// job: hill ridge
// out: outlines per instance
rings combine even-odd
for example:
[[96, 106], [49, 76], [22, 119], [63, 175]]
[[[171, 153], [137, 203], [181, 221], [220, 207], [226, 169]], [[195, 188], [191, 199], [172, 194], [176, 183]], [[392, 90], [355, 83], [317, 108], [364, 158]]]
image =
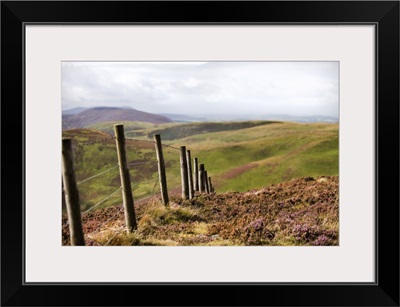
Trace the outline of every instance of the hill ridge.
[[132, 108], [106, 107], [93, 107], [95, 108], [90, 108], [76, 114], [64, 114], [62, 117], [62, 126], [63, 130], [70, 129], [84, 128], [90, 125], [103, 122], [108, 122], [135, 121], [146, 122], [155, 124], [159, 124], [172, 122], [172, 120], [164, 116], [137, 110]]

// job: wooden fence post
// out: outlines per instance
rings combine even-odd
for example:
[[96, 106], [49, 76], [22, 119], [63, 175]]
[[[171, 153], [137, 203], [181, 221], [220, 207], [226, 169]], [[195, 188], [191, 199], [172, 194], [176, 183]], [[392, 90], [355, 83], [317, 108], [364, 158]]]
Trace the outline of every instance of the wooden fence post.
[[186, 152], [186, 148], [185, 146], [181, 146], [180, 149], [180, 165], [181, 171], [182, 191], [182, 198], [187, 199], [189, 198], [189, 194], [188, 175], [187, 169]]
[[187, 168], [188, 174], [188, 181], [189, 195], [189, 199], [192, 199], [194, 196], [193, 179], [192, 169], [191, 160], [191, 154], [190, 150], [187, 150], [186, 153]]
[[198, 158], [194, 158], [194, 191], [199, 191], [199, 173]]
[[199, 169], [199, 179], [198, 177], [199, 184], [199, 188], [200, 192], [205, 192], [206, 187], [205, 186], [204, 175], [205, 167], [204, 169], [204, 164], [200, 164]]
[[81, 218], [81, 213], [79, 195], [75, 174], [72, 150], [72, 143], [71, 139], [67, 138], [62, 138], [62, 154], [63, 176], [63, 182], [65, 194], [67, 211], [69, 224], [70, 235], [70, 239], [71, 245], [75, 246], [80, 245], [85, 245], [82, 225]]
[[63, 177], [62, 179], [62, 211], [65, 211], [66, 210], [66, 206], [65, 193], [64, 188]]
[[158, 169], [160, 185], [161, 195], [162, 201], [165, 206], [167, 206], [169, 202], [169, 201], [166, 176], [165, 168], [165, 164], [162, 149], [162, 147], [160, 134], [156, 134], [152, 136], [154, 137], [156, 152], [158, 164]]
[[204, 177], [206, 192], [207, 193], [209, 194], [210, 192], [209, 184], [208, 179], [208, 174], [206, 170], [204, 172]]
[[211, 177], [208, 177], [209, 183], [209, 187], [210, 193], [213, 193], [214, 192], [214, 188], [212, 184]]
[[136, 218], [135, 214], [134, 203], [131, 186], [130, 175], [126, 157], [125, 144], [124, 128], [123, 124], [114, 124], [114, 130], [116, 139], [116, 143], [118, 158], [119, 167], [121, 182], [123, 201], [124, 210], [126, 227], [129, 232], [131, 232], [137, 228]]

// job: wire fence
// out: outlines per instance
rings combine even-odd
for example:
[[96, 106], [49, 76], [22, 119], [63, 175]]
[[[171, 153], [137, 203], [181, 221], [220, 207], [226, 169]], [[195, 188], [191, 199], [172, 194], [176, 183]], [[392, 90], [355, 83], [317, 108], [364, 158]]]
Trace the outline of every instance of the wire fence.
[[105, 201], [109, 199], [114, 195], [121, 190], [121, 187], [119, 188], [115, 191], [106, 197], [104, 198], [100, 201], [82, 213], [86, 213], [92, 210], [97, 207], [101, 204], [105, 202]]
[[76, 183], [79, 185], [90, 180], [95, 178], [108, 172], [118, 167], [118, 165], [115, 166], [110, 168], [104, 171], [90, 177]]
[[[119, 165], [117, 164], [93, 174], [93, 173], [85, 177], [82, 175], [87, 173], [85, 165], [87, 151], [81, 147], [93, 147], [105, 145], [114, 150], [116, 145], [109, 142], [116, 139], [115, 135], [110, 137], [102, 138], [90, 141], [79, 142], [75, 141], [74, 154], [76, 163], [77, 177], [82, 179], [77, 182], [80, 192], [83, 213], [88, 212], [102, 205], [120, 190], [118, 174], [114, 173], [110, 176], [107, 185], [103, 183], [108, 180], [97, 178], [118, 169]], [[138, 157], [134, 161], [127, 163], [131, 173], [132, 185], [133, 191], [139, 193], [137, 197], [141, 198], [150, 196], [154, 193], [158, 178], [157, 173], [157, 161], [154, 152], [152, 148], [151, 159], [148, 151], [146, 156]], [[135, 144], [150, 144], [154, 145], [155, 141], [130, 138], [124, 138], [128, 141], [127, 146], [133, 149], [138, 148]], [[92, 186], [99, 192], [95, 195], [88, 190], [93, 187], [87, 186], [83, 187], [82, 184], [89, 183], [89, 181], [93, 181]], [[102, 198], [98, 194], [103, 190], [104, 195], [114, 186], [118, 189]], [[101, 152], [95, 152], [96, 159], [101, 159]], [[122, 196], [113, 198], [116, 201], [122, 201]], [[145, 187], [155, 180], [153, 187]], [[104, 185], [104, 190], [97, 186], [101, 184]], [[94, 182], [95, 179], [100, 179], [99, 182]], [[168, 147], [176, 149], [172, 146], [168, 146]], [[95, 204], [90, 203], [95, 200]], [[113, 156], [115, 157], [114, 151]]]
[[[175, 189], [182, 183], [182, 197], [193, 196], [195, 188], [192, 180], [203, 178], [196, 165], [196, 173], [192, 174], [190, 151], [187, 151], [185, 146], [177, 147], [167, 144], [162, 144], [159, 137], [156, 141], [131, 138], [124, 138], [127, 142], [122, 142], [126, 148], [126, 160], [125, 164], [116, 163], [119, 142], [115, 135], [90, 141], [80, 142], [76, 141], [72, 151], [74, 156], [77, 178], [81, 180], [76, 182], [83, 201], [81, 213], [86, 214], [97, 209], [121, 203], [124, 185], [123, 181], [124, 169], [128, 169], [130, 181], [129, 187], [136, 203], [148, 201], [154, 197], [161, 197], [164, 202], [163, 186], [167, 187], [165, 176], [161, 176], [161, 171], [167, 174], [169, 187]], [[121, 206], [121, 209], [90, 233], [95, 234], [98, 230], [117, 217], [125, 209]], [[166, 153], [161, 164], [159, 153], [161, 149], [157, 149], [158, 144], [160, 148], [173, 149], [174, 153]], [[109, 244], [120, 232], [116, 232], [105, 245]], [[119, 175], [111, 171], [119, 169]], [[111, 143], [110, 140], [116, 140], [116, 144]], [[152, 149], [148, 144], [155, 145]], [[175, 151], [181, 152], [178, 156]], [[188, 182], [193, 185], [189, 187]], [[199, 186], [195, 189], [199, 191]], [[118, 151], [118, 160], [120, 154]], [[183, 184], [186, 179], [186, 185]], [[197, 162], [197, 158], [193, 160]]]

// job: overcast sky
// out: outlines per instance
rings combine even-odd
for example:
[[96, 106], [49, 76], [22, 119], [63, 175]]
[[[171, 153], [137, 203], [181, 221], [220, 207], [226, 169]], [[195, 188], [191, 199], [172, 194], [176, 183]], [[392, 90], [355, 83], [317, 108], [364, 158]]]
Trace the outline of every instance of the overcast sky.
[[338, 117], [339, 91], [339, 62], [163, 62], [62, 62], [62, 110], [77, 107], [114, 106], [127, 106], [143, 111], [154, 113], [169, 113], [190, 115], [217, 114], [241, 115], [246, 114], [284, 114], [300, 116], [320, 115]]

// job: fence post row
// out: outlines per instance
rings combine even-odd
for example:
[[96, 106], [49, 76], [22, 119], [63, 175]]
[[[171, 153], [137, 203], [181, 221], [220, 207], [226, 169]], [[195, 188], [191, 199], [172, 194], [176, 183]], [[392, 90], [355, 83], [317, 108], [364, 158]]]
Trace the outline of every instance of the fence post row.
[[199, 191], [199, 171], [198, 162], [198, 158], [196, 158], [198, 157], [194, 158], [194, 189], [195, 191]]
[[[71, 240], [71, 245], [85, 245], [81, 217], [81, 211], [78, 191], [75, 174], [72, 151], [72, 142], [70, 138], [63, 138], [62, 143], [63, 176], [62, 177], [62, 197], [63, 205], [65, 203], [68, 215]], [[129, 171], [125, 147], [125, 141], [124, 128], [123, 124], [115, 124], [114, 127], [122, 191], [123, 203], [125, 217], [126, 227], [129, 232], [137, 229], [137, 225]], [[211, 181], [211, 177], [208, 177], [204, 165], [198, 163], [198, 158], [194, 158], [194, 174], [192, 173], [191, 158], [190, 150], [186, 150], [186, 146], [180, 146], [180, 161], [182, 185], [182, 197], [185, 199], [193, 199], [195, 191], [205, 192], [209, 193], [214, 191]], [[162, 150], [161, 138], [159, 134], [155, 134], [154, 137], [156, 153], [158, 162], [158, 169], [162, 201], [166, 207], [169, 202], [165, 167], [165, 163]]]
[[131, 232], [137, 228], [136, 218], [135, 214], [134, 203], [131, 187], [130, 175], [126, 157], [125, 144], [124, 128], [123, 124], [114, 124], [114, 130], [116, 139], [116, 143], [118, 158], [121, 182], [123, 201], [124, 210], [126, 226], [127, 230]]
[[160, 134], [153, 135], [153, 137], [155, 142], [156, 156], [157, 154], [158, 169], [159, 177], [162, 202], [166, 206], [168, 205], [169, 201], [166, 176], [165, 165], [165, 163], [162, 148], [161, 139]]
[[194, 196], [193, 179], [192, 171], [191, 158], [191, 154], [190, 150], [187, 150], [186, 153], [187, 168], [188, 174], [188, 181], [189, 195], [189, 199], [192, 199]]
[[182, 191], [182, 198], [187, 199], [189, 198], [189, 193], [188, 174], [187, 169], [186, 152], [186, 148], [185, 146], [181, 146], [180, 149], [180, 165], [181, 171]]
[[67, 138], [62, 138], [62, 154], [63, 176], [63, 183], [65, 194], [65, 198], [69, 224], [70, 235], [71, 245], [75, 246], [80, 245], [85, 245], [82, 224], [81, 219], [81, 215], [79, 195], [78, 189], [76, 181], [75, 173], [72, 150], [72, 143], [71, 139]]

